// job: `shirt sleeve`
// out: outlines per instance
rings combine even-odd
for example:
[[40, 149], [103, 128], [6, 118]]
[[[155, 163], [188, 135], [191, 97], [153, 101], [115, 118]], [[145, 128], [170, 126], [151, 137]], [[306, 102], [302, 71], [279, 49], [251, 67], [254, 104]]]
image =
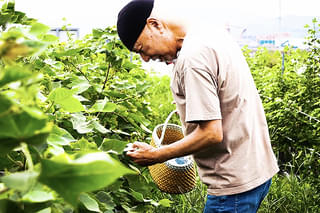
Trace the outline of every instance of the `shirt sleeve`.
[[190, 66], [184, 69], [184, 80], [186, 104], [186, 113], [185, 122], [192, 122], [210, 120], [217, 120], [222, 118], [221, 113], [220, 107], [220, 103], [218, 95], [217, 77], [213, 73], [217, 73], [216, 71], [212, 72], [208, 71], [203, 68], [199, 68]]

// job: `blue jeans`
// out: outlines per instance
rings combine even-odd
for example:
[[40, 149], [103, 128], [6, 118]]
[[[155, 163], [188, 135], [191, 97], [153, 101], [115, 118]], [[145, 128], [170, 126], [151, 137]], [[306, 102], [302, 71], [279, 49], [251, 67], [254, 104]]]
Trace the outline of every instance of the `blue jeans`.
[[269, 190], [271, 183], [271, 179], [263, 184], [249, 191], [238, 194], [222, 196], [207, 195], [207, 201], [203, 213], [256, 213], [262, 201], [267, 194]]

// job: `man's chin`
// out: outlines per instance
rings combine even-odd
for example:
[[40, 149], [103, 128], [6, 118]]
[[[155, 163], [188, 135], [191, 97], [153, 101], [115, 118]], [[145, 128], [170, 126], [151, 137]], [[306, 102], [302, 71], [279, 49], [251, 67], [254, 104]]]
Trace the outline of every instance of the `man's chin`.
[[174, 60], [172, 60], [164, 62], [168, 65], [177, 63], [176, 62], [176, 59], [172, 59]]

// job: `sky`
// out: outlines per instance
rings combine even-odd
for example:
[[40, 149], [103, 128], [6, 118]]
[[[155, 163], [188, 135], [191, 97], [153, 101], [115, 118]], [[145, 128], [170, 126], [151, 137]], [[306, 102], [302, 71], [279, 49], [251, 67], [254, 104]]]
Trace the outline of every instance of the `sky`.
[[[261, 17], [271, 17], [275, 18], [289, 15], [302, 16], [320, 16], [320, 0], [229, 0], [158, 0], [166, 5], [168, 11], [183, 15], [188, 18], [194, 21], [199, 20], [199, 24], [204, 19], [224, 25], [228, 24], [233, 25], [229, 21], [239, 17], [249, 16], [250, 18]], [[21, 11], [26, 13], [28, 17], [38, 19], [38, 21], [53, 28], [58, 28], [70, 23], [70, 27], [79, 28], [81, 37], [91, 32], [93, 28], [103, 28], [116, 25], [117, 15], [121, 8], [127, 4], [130, 0], [15, 0], [16, 4], [16, 10]], [[171, 68], [163, 63], [153, 62], [143, 63], [146, 69], [154, 68], [161, 73], [168, 73]], [[235, 28], [240, 28], [241, 26], [233, 26]], [[241, 25], [245, 26], [246, 22]]]
[[[60, 27], [65, 24], [70, 24], [71, 27], [80, 28], [81, 35], [91, 32], [91, 28], [102, 28], [116, 25], [116, 21], [118, 12], [130, 0], [15, 0], [17, 10], [27, 13], [27, 16], [38, 19], [39, 21], [52, 27]], [[222, 23], [227, 23], [231, 17], [242, 15], [255, 16], [277, 17], [286, 15], [315, 16], [320, 16], [320, 0], [232, 0], [160, 0], [167, 3], [168, 9], [172, 9], [178, 13], [182, 11], [190, 18], [197, 19], [208, 19], [209, 17]], [[67, 21], [62, 21], [64, 17]]]

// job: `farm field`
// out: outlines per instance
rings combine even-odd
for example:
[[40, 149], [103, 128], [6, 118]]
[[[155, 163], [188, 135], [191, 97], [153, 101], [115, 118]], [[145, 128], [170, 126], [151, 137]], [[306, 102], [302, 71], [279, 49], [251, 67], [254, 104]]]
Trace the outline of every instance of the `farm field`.
[[[0, 213], [35, 213], [126, 212], [130, 213], [139, 212], [202, 212], [206, 194], [206, 187], [198, 180], [194, 191], [180, 195], [172, 195], [161, 192], [152, 180], [147, 168], [138, 166], [130, 161], [123, 152], [126, 145], [135, 141], [150, 142], [152, 131], [157, 124], [163, 123], [167, 116], [175, 107], [172, 103], [169, 76], [159, 76], [143, 69], [139, 55], [131, 55], [119, 40], [115, 28], [95, 29], [91, 33], [79, 40], [70, 39], [61, 43], [56, 36], [49, 33], [50, 29], [45, 23], [40, 23], [21, 12], [14, 10], [14, 3], [3, 4], [0, 15], [0, 209]], [[296, 49], [285, 46], [282, 50], [273, 51], [263, 48], [253, 51], [245, 47], [243, 49], [264, 105], [273, 148], [277, 156], [281, 171], [274, 178], [270, 191], [258, 213], [292, 212], [315, 213], [320, 211], [320, 31], [320, 20], [314, 19], [313, 25], [307, 26], [306, 49]], [[177, 116], [170, 121], [179, 125], [179, 120]]]

